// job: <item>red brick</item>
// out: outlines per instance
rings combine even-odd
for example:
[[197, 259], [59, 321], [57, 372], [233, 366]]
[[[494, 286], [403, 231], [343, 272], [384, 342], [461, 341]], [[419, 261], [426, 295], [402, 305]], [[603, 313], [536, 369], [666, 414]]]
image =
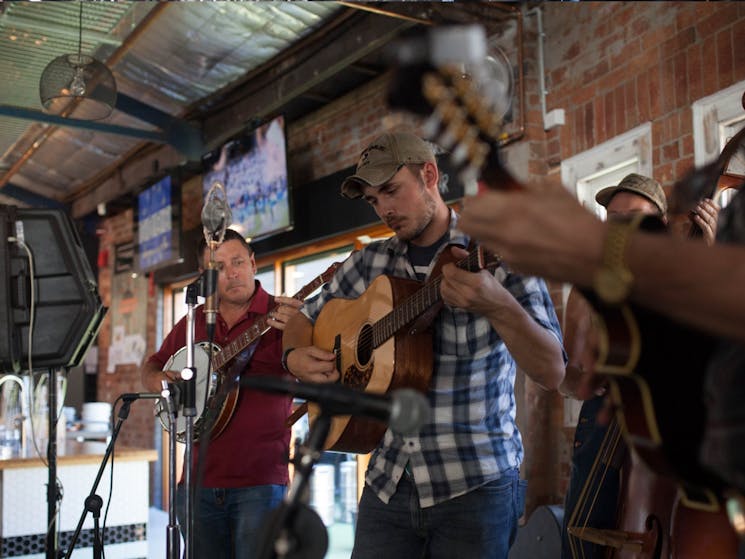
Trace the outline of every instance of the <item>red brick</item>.
[[681, 158], [674, 163], [673, 168], [673, 178], [675, 181], [679, 181], [685, 177], [694, 167], [694, 159], [693, 155], [689, 155], [691, 156]]
[[609, 69], [607, 61], [603, 59], [587, 71], [583, 73], [582, 80], [583, 82], [588, 83], [593, 81], [607, 74]]
[[584, 114], [580, 107], [578, 107], [573, 111], [574, 133], [574, 140], [575, 152], [580, 152], [585, 149], [584, 138]]
[[665, 184], [673, 182], [674, 178], [673, 173], [673, 163], [665, 163], [659, 165], [655, 167], [654, 176], [661, 184]]
[[692, 134], [685, 134], [681, 139], [680, 143], [681, 151], [681, 155], [684, 157], [692, 156], [694, 152], [694, 142]]
[[[731, 27], [717, 34], [716, 38], [717, 52], [716, 56], [718, 75], [718, 84], [720, 88], [724, 88], [732, 84], [733, 70], [733, 58], [732, 35]], [[745, 45], [738, 45], [739, 48], [745, 48]]]
[[661, 97], [661, 79], [660, 81], [661, 69], [658, 67], [652, 69], [647, 73], [648, 77], [650, 101], [650, 110], [652, 117], [660, 114], [662, 105], [660, 95]]
[[626, 117], [626, 109], [624, 89], [624, 86], [619, 86], [614, 91], [614, 102], [615, 124], [616, 129], [619, 133], [627, 130]]
[[737, 20], [738, 16], [738, 10], [737, 3], [727, 2], [707, 3], [708, 10], [702, 10], [701, 17], [695, 26], [700, 38], [707, 39], [710, 35], [718, 33], [723, 28]]
[[636, 83], [636, 89], [637, 109], [640, 122], [644, 122], [651, 119], [649, 81], [649, 72], [642, 72], [637, 76]]
[[625, 95], [626, 117], [626, 127], [630, 129], [636, 126], [639, 122], [639, 113], [634, 80], [630, 80], [624, 85]]
[[[745, 22], [741, 21], [733, 26], [732, 32], [733, 34], [732, 42], [735, 47], [734, 50], [732, 66], [733, 66], [733, 78], [735, 82], [745, 80]], [[742, 9], [745, 11], [745, 5]]]
[[591, 146], [598, 142], [597, 141], [594, 134], [595, 118], [593, 108], [593, 102], [591, 101], [584, 104], [584, 126], [585, 146]]
[[662, 27], [657, 27], [647, 32], [642, 34], [641, 38], [642, 46], [641, 45], [642, 50], [646, 50], [659, 48], [662, 43], [675, 32], [675, 24], [670, 24]]
[[607, 92], [604, 97], [604, 120], [605, 130], [609, 138], [610, 137], [615, 136], [618, 132], [615, 126], [615, 121], [613, 116], [615, 111], [614, 97], [612, 92]]
[[597, 143], [605, 141], [608, 137], [606, 131], [605, 104], [605, 97], [600, 95], [595, 97], [594, 102], [594, 139]]
[[680, 153], [677, 140], [662, 146], [662, 161], [665, 162], [676, 160], [680, 157]]
[[596, 94], [596, 86], [592, 84], [580, 88], [576, 90], [574, 95], [571, 96], [570, 102], [575, 105], [581, 105], [593, 99]]
[[673, 59], [673, 73], [675, 100], [675, 105], [678, 107], [690, 104], [690, 100], [688, 92], [688, 86], [687, 65], [685, 55], [684, 53], [678, 53]]
[[693, 45], [687, 49], [685, 58], [687, 66], [686, 71], [688, 80], [689, 100], [694, 101], [703, 97], [702, 70], [702, 58], [700, 45]]
[[677, 33], [669, 39], [664, 41], [660, 46], [662, 59], [675, 55], [686, 49], [696, 41], [696, 33], [694, 27], [689, 27]]
[[698, 20], [695, 10], [691, 9], [690, 3], [679, 3], [678, 6], [679, 10], [676, 14], [676, 29], [681, 30], [695, 24]]
[[661, 64], [660, 101], [660, 111], [664, 114], [669, 112], [674, 109], [675, 103], [675, 92], [674, 69], [673, 59], [668, 59]]

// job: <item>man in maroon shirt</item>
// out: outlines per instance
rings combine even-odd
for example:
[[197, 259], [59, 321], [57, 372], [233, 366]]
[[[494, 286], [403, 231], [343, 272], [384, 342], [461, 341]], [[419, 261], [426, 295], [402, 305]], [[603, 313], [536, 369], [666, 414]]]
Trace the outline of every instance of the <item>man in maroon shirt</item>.
[[[280, 503], [288, 480], [288, 459], [290, 431], [286, 424], [291, 405], [291, 397], [240, 389], [237, 404], [231, 419], [220, 435], [209, 441], [201, 485], [195, 493], [195, 517], [193, 526], [194, 556], [198, 558], [251, 558], [258, 545], [258, 531], [265, 514]], [[216, 250], [214, 258], [218, 272], [217, 291], [219, 301], [214, 342], [223, 347], [244, 332], [258, 317], [271, 312], [269, 323], [273, 328], [263, 335], [242, 376], [255, 374], [289, 376], [281, 366], [282, 346], [281, 337], [285, 322], [297, 312], [302, 303], [290, 297], [274, 297], [268, 294], [255, 279], [256, 265], [252, 248], [236, 231], [227, 230], [224, 241]], [[180, 379], [180, 371], [162, 371], [171, 355], [185, 345], [186, 318], [176, 324], [164, 341], [159, 351], [149, 357], [141, 372], [142, 383], [150, 392], [160, 392], [162, 379], [173, 383]], [[207, 340], [205, 315], [202, 305], [195, 310], [195, 342]], [[186, 519], [182, 518], [184, 487], [181, 483], [178, 493], [180, 520], [182, 527]], [[199, 444], [194, 444], [192, 478], [196, 481], [196, 466], [199, 455]], [[210, 253], [202, 243], [201, 254], [205, 267]]]

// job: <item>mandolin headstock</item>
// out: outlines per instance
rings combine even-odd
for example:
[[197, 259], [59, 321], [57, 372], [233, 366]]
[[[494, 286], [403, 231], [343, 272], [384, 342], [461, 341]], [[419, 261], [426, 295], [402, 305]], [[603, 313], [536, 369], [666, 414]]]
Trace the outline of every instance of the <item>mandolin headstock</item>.
[[500, 164], [498, 150], [500, 139], [504, 137], [503, 118], [511, 96], [511, 70], [505, 55], [487, 56], [486, 37], [482, 27], [475, 25], [432, 28], [425, 34], [397, 43], [396, 49], [398, 65], [389, 92], [389, 105], [393, 108], [409, 111], [426, 117], [423, 128], [424, 136], [450, 153], [450, 160], [457, 170], [467, 195], [477, 193], [477, 180], [489, 188], [519, 188], [518, 184]]

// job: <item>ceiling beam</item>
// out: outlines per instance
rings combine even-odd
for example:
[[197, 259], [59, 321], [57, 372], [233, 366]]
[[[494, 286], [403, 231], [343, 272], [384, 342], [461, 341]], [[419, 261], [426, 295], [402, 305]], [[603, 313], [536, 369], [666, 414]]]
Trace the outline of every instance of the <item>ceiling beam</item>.
[[145, 122], [158, 126], [161, 130], [149, 130], [112, 124], [103, 122], [65, 117], [23, 107], [8, 105], [0, 105], [0, 116], [5, 116], [42, 122], [58, 126], [83, 129], [125, 136], [153, 142], [169, 144], [192, 160], [199, 160], [204, 152], [204, 148], [199, 128], [189, 122], [176, 118], [169, 114], [126, 95], [117, 93], [116, 109]]
[[72, 118], [51, 114], [28, 108], [10, 105], [0, 105], [0, 116], [5, 116], [47, 123], [59, 126], [92, 130], [101, 132], [133, 137], [158, 143], [168, 143], [167, 139], [163, 133], [158, 131], [147, 130], [104, 123], [103, 122]]
[[119, 91], [116, 102], [116, 109], [142, 121], [156, 126], [162, 131], [167, 143], [192, 160], [199, 160], [205, 152], [201, 130], [198, 126], [188, 121], [181, 119], [127, 95]]
[[263, 120], [277, 112], [292, 99], [305, 93], [315, 86], [332, 77], [342, 69], [383, 46], [403, 31], [415, 25], [412, 21], [391, 18], [369, 13], [360, 13], [358, 17], [336, 31], [335, 36], [328, 36], [324, 44], [311, 53], [307, 51], [298, 53], [280, 65], [275, 65], [241, 89], [241, 97], [230, 101], [230, 105], [207, 117], [204, 122], [203, 131], [206, 149], [213, 149], [244, 130], [250, 123]]
[[64, 205], [56, 200], [42, 196], [12, 183], [6, 183], [2, 190], [3, 195], [14, 199], [30, 207], [39, 208], [65, 208]]

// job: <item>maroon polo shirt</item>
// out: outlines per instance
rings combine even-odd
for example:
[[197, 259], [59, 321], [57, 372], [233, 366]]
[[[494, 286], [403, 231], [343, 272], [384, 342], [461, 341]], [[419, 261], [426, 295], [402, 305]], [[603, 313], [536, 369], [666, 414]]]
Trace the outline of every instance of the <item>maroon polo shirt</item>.
[[[240, 388], [237, 406], [229, 423], [221, 434], [209, 442], [202, 486], [212, 488], [231, 488], [272, 484], [288, 484], [288, 459], [290, 430], [285, 424], [291, 409], [291, 397]], [[263, 336], [242, 376], [253, 374], [287, 376], [280, 363], [282, 354], [281, 331], [271, 328]], [[230, 329], [218, 313], [214, 342], [223, 347], [247, 329], [257, 317], [266, 314], [274, 306], [273, 298], [256, 282], [256, 290], [246, 314]], [[186, 318], [182, 318], [175, 326], [164, 341], [159, 351], [152, 355], [147, 361], [162, 368], [173, 353], [185, 345]], [[195, 342], [207, 340], [203, 305], [195, 308]], [[195, 467], [199, 454], [199, 444], [195, 444], [193, 450], [193, 463]]]

